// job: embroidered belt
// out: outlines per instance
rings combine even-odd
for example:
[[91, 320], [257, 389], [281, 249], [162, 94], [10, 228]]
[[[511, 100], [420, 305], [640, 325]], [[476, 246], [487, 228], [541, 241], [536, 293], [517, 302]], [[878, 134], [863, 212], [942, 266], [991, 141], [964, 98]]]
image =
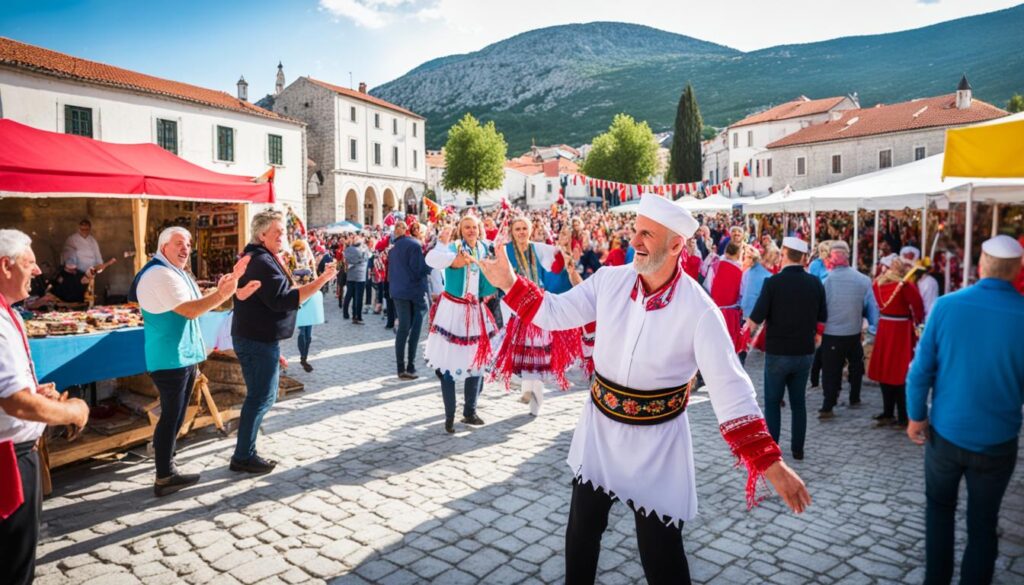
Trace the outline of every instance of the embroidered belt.
[[646, 391], [630, 389], [615, 384], [595, 373], [595, 377], [591, 390], [592, 401], [604, 415], [618, 422], [634, 425], [651, 425], [663, 423], [675, 418], [685, 411], [693, 382], [676, 388]]
[[472, 295], [468, 295], [465, 297], [458, 297], [451, 294], [447, 292], [443, 292], [441, 296], [457, 304], [465, 305], [469, 305], [476, 304], [480, 303], [480, 299]]

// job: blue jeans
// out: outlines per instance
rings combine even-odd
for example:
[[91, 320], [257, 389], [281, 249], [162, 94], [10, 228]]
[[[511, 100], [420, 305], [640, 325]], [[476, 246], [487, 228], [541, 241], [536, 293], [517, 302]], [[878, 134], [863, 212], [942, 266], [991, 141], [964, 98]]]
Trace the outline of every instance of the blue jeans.
[[964, 449], [939, 436], [932, 427], [925, 449], [926, 509], [926, 584], [950, 584], [954, 570], [954, 537], [955, 515], [961, 478], [966, 476], [967, 492], [967, 544], [962, 558], [960, 584], [991, 584], [998, 551], [997, 527], [1001, 502], [1014, 470], [1017, 459], [1018, 439], [994, 446], [985, 454]]
[[278, 394], [280, 369], [279, 361], [280, 353], [279, 341], [263, 342], [233, 335], [232, 339], [235, 352], [239, 360], [247, 391], [240, 414], [237, 440], [233, 460], [241, 462], [247, 461], [256, 454], [256, 437], [263, 418], [275, 402]]
[[772, 438], [778, 443], [781, 429], [781, 403], [788, 389], [792, 417], [791, 448], [794, 453], [803, 453], [806, 434], [806, 411], [805, 394], [810, 369], [814, 359], [814, 354], [799, 356], [791, 356], [766, 354], [764, 372], [764, 388], [765, 420]]
[[[483, 379], [481, 375], [474, 377], [466, 377], [464, 385], [464, 401], [463, 416], [470, 417], [476, 414], [476, 410], [477, 400], [483, 388]], [[442, 396], [444, 404], [446, 421], [454, 419], [456, 407], [455, 384], [454, 378], [449, 374], [444, 374], [441, 378], [441, 382]]]
[[187, 408], [191, 398], [197, 374], [197, 365], [192, 365], [180, 368], [153, 371], [149, 374], [159, 393], [161, 415], [155, 427], [152, 441], [155, 454], [156, 476], [161, 479], [170, 477], [177, 472], [173, 459], [178, 434], [184, 421]]
[[307, 360], [312, 339], [312, 325], [307, 326], [302, 326], [298, 327], [298, 333], [297, 337], [298, 347], [300, 353], [301, 361], [304, 362]]
[[420, 335], [424, 313], [427, 309], [425, 299], [421, 298], [417, 301], [402, 299], [393, 299], [392, 303], [395, 307], [399, 322], [396, 333], [395, 352], [398, 371], [415, 371], [415, 364], [416, 350]]

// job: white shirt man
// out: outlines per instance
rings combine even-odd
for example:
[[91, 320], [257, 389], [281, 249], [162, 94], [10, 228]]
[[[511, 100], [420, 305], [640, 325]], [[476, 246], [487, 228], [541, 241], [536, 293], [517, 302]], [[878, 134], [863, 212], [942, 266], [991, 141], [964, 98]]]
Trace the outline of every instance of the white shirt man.
[[[937, 280], [926, 272], [921, 275], [916, 284], [922, 298], [925, 315], [926, 319], [930, 313], [932, 307], [939, 296], [939, 289]], [[906, 246], [901, 249], [900, 254], [903, 258], [912, 264], [917, 262], [920, 258], [921, 254], [917, 247], [911, 246]]]
[[74, 257], [78, 262], [78, 268], [84, 272], [103, 263], [103, 258], [98, 243], [91, 234], [91, 222], [87, 220], [82, 220], [79, 225], [79, 230], [67, 238], [64, 244], [62, 255], [64, 261]]

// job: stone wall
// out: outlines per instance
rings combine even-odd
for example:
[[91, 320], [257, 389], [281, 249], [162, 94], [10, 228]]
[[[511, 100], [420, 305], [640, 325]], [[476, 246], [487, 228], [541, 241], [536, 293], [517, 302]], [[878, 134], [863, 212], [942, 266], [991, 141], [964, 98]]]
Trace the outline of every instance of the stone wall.
[[319, 171], [324, 177], [319, 196], [306, 196], [308, 226], [322, 226], [336, 221], [335, 211], [338, 204], [335, 183], [331, 177], [336, 166], [336, 98], [332, 92], [309, 82], [304, 78], [298, 78], [275, 98], [274, 112], [306, 122], [306, 142], [307, 156], [315, 162], [314, 172]]

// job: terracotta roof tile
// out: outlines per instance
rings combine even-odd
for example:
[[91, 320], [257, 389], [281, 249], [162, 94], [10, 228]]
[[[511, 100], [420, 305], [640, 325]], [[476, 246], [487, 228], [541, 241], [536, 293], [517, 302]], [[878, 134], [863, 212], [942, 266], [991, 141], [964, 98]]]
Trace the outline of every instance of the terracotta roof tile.
[[426, 162], [428, 167], [441, 168], [446, 168], [445, 154], [441, 153], [435, 154], [426, 154]]
[[827, 112], [844, 100], [843, 96], [817, 99], [812, 100], [803, 95], [795, 99], [758, 113], [749, 116], [731, 125], [730, 128], [766, 122], [776, 121], [819, 114]]
[[425, 120], [423, 117], [411, 111], [366, 93], [339, 86], [309, 77], [305, 77], [311, 82], [341, 95], [362, 101], [401, 113], [418, 119]]
[[280, 115], [233, 96], [225, 92], [160, 78], [80, 58], [6, 38], [0, 36], [0, 64], [64, 78], [167, 97], [218, 108], [301, 124], [302, 123]]
[[970, 108], [961, 110], [956, 108], [955, 94], [940, 96], [913, 100], [895, 104], [843, 111], [839, 119], [809, 126], [770, 144], [767, 148], [773, 148], [831, 141], [928, 128], [963, 125], [997, 118], [1007, 115], [1006, 111], [974, 98]]

